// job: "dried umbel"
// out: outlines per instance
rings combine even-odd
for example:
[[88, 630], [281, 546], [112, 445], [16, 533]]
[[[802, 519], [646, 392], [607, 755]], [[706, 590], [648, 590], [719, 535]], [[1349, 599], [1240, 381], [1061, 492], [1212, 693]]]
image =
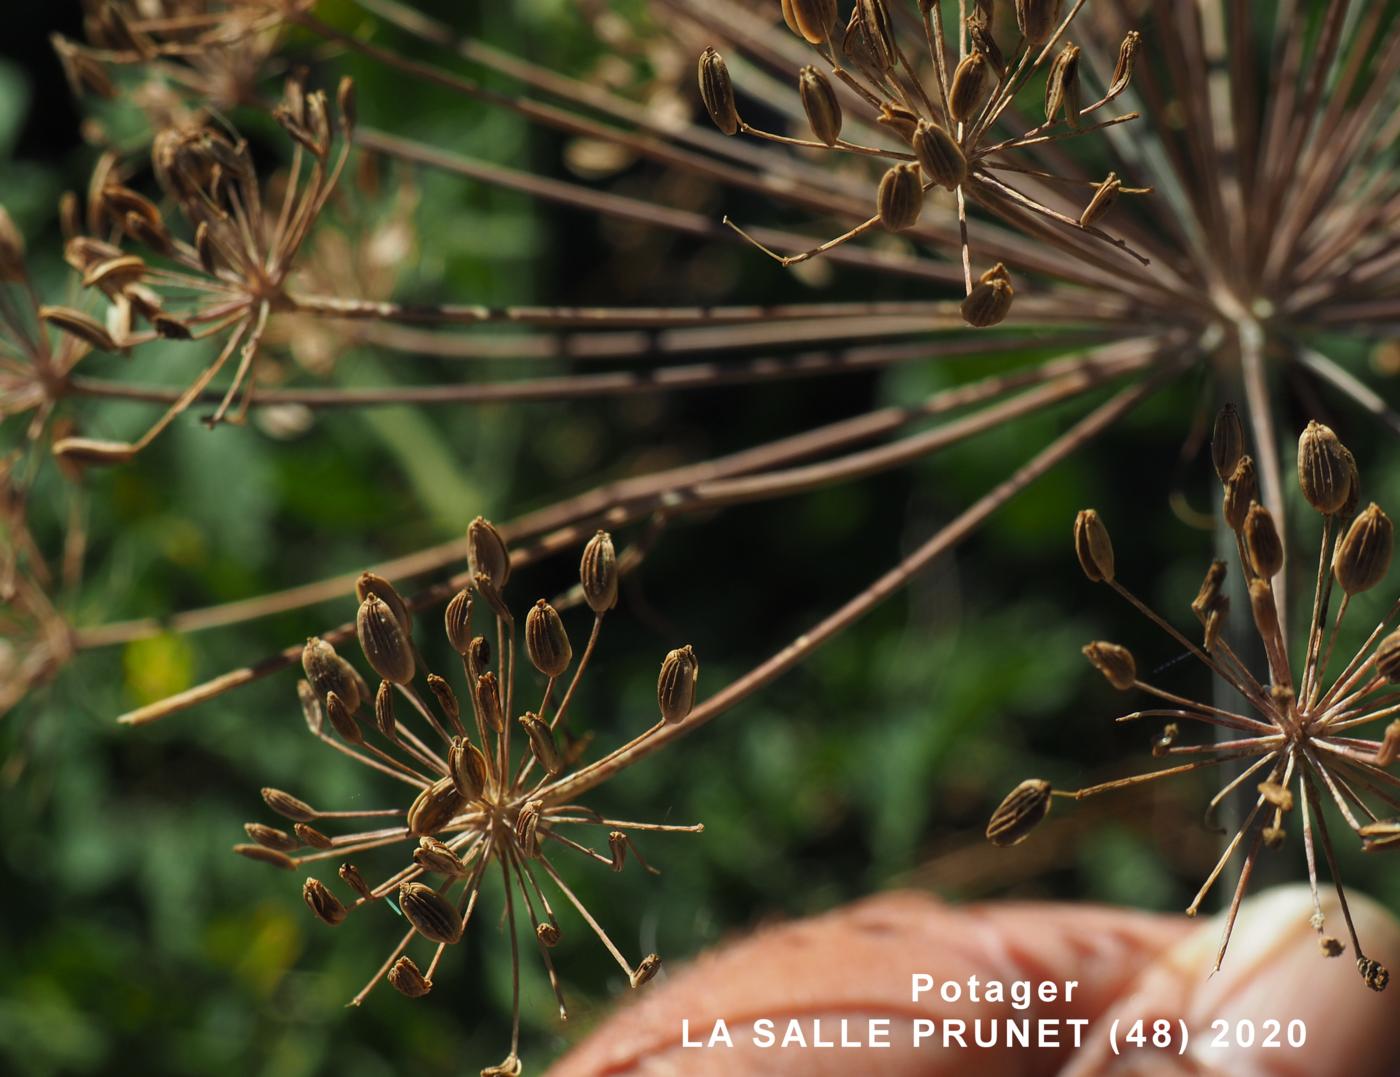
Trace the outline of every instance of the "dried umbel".
[[[1065, 40], [1053, 57], [1047, 40], [1057, 36], [1058, 5], [1028, 4], [1017, 16], [1024, 35], [1006, 55], [987, 12], [977, 5], [966, 11], [962, 27], [973, 47], [953, 51], [945, 40], [942, 14], [935, 5], [921, 4], [922, 33], [901, 43], [901, 36], [913, 28], [882, 0], [860, 0], [852, 6], [842, 33], [834, 2], [781, 4], [787, 28], [811, 45], [832, 74], [830, 80], [815, 63], [804, 66], [797, 77], [799, 96], [816, 140], [810, 142], [761, 130], [736, 119], [727, 69], [719, 68], [713, 48], [706, 48], [700, 59], [701, 99], [719, 130], [782, 143], [808, 145], [889, 162], [877, 185], [877, 214], [837, 238], [796, 255], [778, 255], [735, 225], [730, 225], [786, 266], [826, 253], [876, 227], [901, 233], [918, 227], [925, 183], [957, 193], [957, 240], [963, 248], [964, 321], [978, 329], [1000, 323], [1009, 311], [1012, 292], [1006, 275], [973, 280], [964, 205], [973, 201], [1003, 221], [1055, 240], [1066, 223], [1096, 242], [1109, 244], [1147, 264], [1146, 258], [1101, 230], [1098, 224], [1121, 195], [1149, 194], [1150, 188], [1129, 186], [1113, 171], [1072, 215], [1059, 208], [1060, 197], [1043, 188], [1084, 182], [1012, 161], [1020, 149], [1038, 153], [1043, 146], [1137, 116], [1129, 113], [1096, 124], [1098, 114], [1127, 88], [1140, 39], [1134, 30], [1122, 41], [1109, 92], [1087, 105], [1081, 99], [1080, 48]], [[896, 145], [855, 143], [841, 137], [845, 114], [832, 79], [838, 80], [871, 110], [868, 119], [894, 136]], [[1005, 137], [992, 134], [997, 123], [1011, 119], [1010, 107], [1020, 90], [1043, 75], [1047, 122]], [[715, 21], [693, 0], [702, 25]], [[924, 172], [919, 180], [909, 166], [911, 157]], [[953, 231], [945, 225], [934, 229], [941, 239]], [[928, 64], [913, 62], [923, 52]]]
[[[1093, 642], [1084, 652], [1117, 688], [1134, 688], [1165, 701], [1158, 709], [1136, 710], [1117, 719], [1120, 723], [1167, 717], [1172, 721], [1152, 745], [1153, 755], [1180, 760], [1165, 768], [1076, 790], [1054, 790], [1043, 780], [1023, 782], [994, 813], [986, 835], [997, 845], [1022, 840], [1045, 813], [1052, 796], [1081, 799], [1211, 767], [1231, 765], [1232, 774], [1207, 807], [1208, 821], [1231, 794], [1247, 798], [1242, 824], [1186, 912], [1194, 917], [1231, 859], [1244, 857], [1215, 965], [1223, 962], [1243, 895], [1261, 856], [1284, 845], [1289, 831], [1302, 834], [1313, 895], [1313, 924], [1323, 956], [1337, 957], [1345, 947], [1326, 933], [1315, 868], [1319, 847], [1336, 886], [1358, 971], [1367, 988], [1385, 990], [1390, 972], [1364, 952], [1350, 916], [1325, 807], [1329, 799], [1366, 852], [1400, 846], [1400, 819], [1382, 817], [1396, 808], [1394, 766], [1400, 758], [1400, 724], [1391, 684], [1400, 671], [1400, 630], [1388, 630], [1400, 611], [1400, 603], [1387, 596], [1388, 613], [1329, 683], [1333, 649], [1353, 596], [1380, 585], [1390, 558], [1390, 523], [1374, 504], [1357, 517], [1340, 543], [1334, 570], [1325, 556], [1333, 547], [1334, 531], [1347, 523], [1335, 514], [1336, 489], [1359, 481], [1353, 462], [1329, 429], [1308, 424], [1298, 475], [1305, 497], [1324, 514], [1312, 615], [1295, 664], [1284, 637], [1271, 578], [1287, 568], [1272, 518], [1257, 502], [1237, 527], [1238, 567], [1248, 585], [1254, 627], [1267, 660], [1267, 675], [1258, 675], [1218, 630], [1227, 605], [1223, 593], [1225, 563], [1214, 562], [1191, 606], [1206, 628], [1204, 644], [1196, 644], [1134, 594], [1090, 552], [1092, 522], [1076, 524], [1076, 550], [1091, 578], [1100, 579], [1166, 632], [1175, 648], [1184, 648], [1246, 702], [1237, 710], [1193, 699], [1138, 679], [1132, 656], [1114, 645]], [[1217, 475], [1238, 475], [1245, 445], [1230, 410], [1220, 416], [1212, 457]], [[1178, 745], [1181, 724], [1189, 721], [1219, 732], [1218, 739]], [[1362, 728], [1390, 718], [1382, 739], [1367, 739]], [[1344, 594], [1328, 624], [1334, 575]]]
[[[312, 876], [303, 884], [303, 898], [316, 918], [331, 926], [379, 902], [394, 902], [408, 927], [387, 961], [353, 1000], [358, 1005], [382, 978], [409, 998], [427, 995], [444, 952], [461, 941], [489, 879], [502, 879], [507, 931], [518, 976], [520, 919], [528, 921], [564, 1017], [563, 995], [549, 951], [564, 930], [548, 890], [554, 890], [613, 955], [634, 987], [643, 985], [660, 967], [655, 954], [629, 964], [563, 878], [554, 861], [576, 855], [620, 872], [629, 854], [647, 871], [653, 871], [634, 845], [633, 834], [655, 832], [697, 833], [701, 826], [638, 823], [607, 818], [578, 803], [578, 795], [647, 753], [693, 705], [697, 664], [689, 646], [668, 654], [658, 691], [663, 715], [651, 728], [591, 764], [579, 764], [587, 741], [571, 737], [563, 723], [616, 590], [616, 567], [607, 535], [597, 534], [580, 562], [581, 583], [596, 609], [589, 643], [561, 695], [554, 686], [572, 662], [561, 614], [542, 599], [532, 607], [524, 628], [530, 660], [543, 676], [537, 708], [506, 722], [523, 690], [516, 666], [516, 623], [496, 581], [506, 576], [510, 553], [494, 528], [478, 520], [473, 560], [481, 593], [458, 596], [443, 628], [462, 664], [471, 713], [463, 713], [447, 678], [426, 671], [412, 644], [407, 602], [390, 604], [377, 593], [396, 594], [386, 579], [362, 576], [359, 634], [364, 656], [382, 679], [374, 700], [375, 723], [357, 721], [338, 693], [359, 693], [357, 672], [324, 641], [313, 639], [305, 648], [303, 700], [312, 734], [350, 758], [405, 787], [399, 806], [323, 811], [278, 789], [262, 790], [268, 808], [294, 822], [293, 833], [261, 823], [247, 824], [249, 842], [235, 847], [242, 856], [288, 870], [330, 861], [350, 892], [338, 897], [326, 882]], [[399, 867], [373, 886], [347, 857], [400, 849]], [[488, 610], [504, 641], [493, 670], [484, 637], [473, 635], [472, 608]], [[519, 995], [509, 1056], [493, 1071], [518, 1073]], [[422, 968], [404, 953], [419, 938], [435, 948]], [[610, 855], [594, 851], [600, 827]], [[317, 826], [351, 828], [332, 837]]]

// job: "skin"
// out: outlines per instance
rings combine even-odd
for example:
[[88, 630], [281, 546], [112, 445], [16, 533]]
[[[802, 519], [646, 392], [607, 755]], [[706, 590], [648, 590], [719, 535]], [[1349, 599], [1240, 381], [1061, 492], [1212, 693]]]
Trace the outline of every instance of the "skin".
[[[1392, 1077], [1400, 1050], [1396, 987], [1378, 995], [1361, 984], [1350, 947], [1337, 959], [1323, 959], [1310, 925], [1311, 901], [1305, 888], [1284, 886], [1246, 902], [1222, 971], [1210, 976], [1220, 938], [1220, 922], [1083, 905], [1005, 903], [954, 907], [915, 893], [890, 893], [815, 918], [771, 927], [708, 953], [645, 989], [550, 1070], [550, 1077], [665, 1074], [669, 1077], [829, 1077], [878, 1073], [883, 1077], [937, 1077], [972, 1072], [990, 1077], [1217, 1074], [1225, 1077]], [[1086, 1019], [1083, 1048], [942, 1049], [934, 1039], [911, 1048], [913, 1020], [1012, 1016]], [[944, 1003], [931, 993], [911, 1003], [911, 975], [919, 971], [943, 980], [1079, 980], [1070, 1003], [1035, 1004], [1019, 1013], [1009, 1003]], [[867, 1017], [891, 1017], [890, 1049], [760, 1049], [750, 1045], [751, 1022], [758, 1017], [775, 1018], [780, 1039], [788, 1018], [821, 1018], [825, 1037], [839, 1036], [839, 1019], [850, 1017], [853, 1034], [864, 1035]], [[1108, 1042], [1111, 1022], [1185, 1017], [1192, 1037], [1185, 1057], [1149, 1048], [1114, 1057]], [[1211, 1046], [1213, 1020], [1253, 1021], [1258, 1038], [1269, 1019], [1306, 1021], [1307, 1044], [1270, 1049]], [[1400, 923], [1373, 901], [1353, 897], [1352, 911], [1368, 955], [1400, 970]], [[681, 1048], [681, 1019], [689, 1018], [692, 1038], [706, 1039], [715, 1019], [727, 1020], [735, 1048]], [[1335, 900], [1324, 903], [1329, 931], [1346, 938]]]

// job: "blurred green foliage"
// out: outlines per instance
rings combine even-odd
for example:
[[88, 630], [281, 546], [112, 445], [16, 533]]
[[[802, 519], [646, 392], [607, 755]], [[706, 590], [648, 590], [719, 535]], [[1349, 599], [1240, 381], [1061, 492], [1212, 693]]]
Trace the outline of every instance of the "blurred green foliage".
[[[1115, 531], [1122, 575], [1181, 622], [1210, 555], [1211, 536], [1170, 514], [1173, 494], [1207, 514], [1216, 496], [1206, 456], [1180, 457], [1191, 426], [1216, 406], [1188, 377], [1008, 506], [974, 539], [805, 665], [693, 737], [593, 794], [590, 802], [621, 817], [706, 823], [703, 836], [658, 835], [642, 843], [661, 878], [574, 863], [568, 876], [625, 950], [679, 961], [764, 918], [812, 913], [885, 887], [917, 884], [956, 900], [1011, 894], [1182, 908], [1216, 850], [1198, 826], [1206, 782], [1187, 781], [1108, 805], [1092, 825], [1055, 831], [1052, 867], [1026, 869], [1021, 850], [986, 856], [981, 825], [1004, 790], [1031, 773], [1076, 783], [1146, 765], [1147, 731], [1110, 725], [1121, 704], [1078, 655], [1088, 638], [1121, 639], [1172, 688], [1208, 692], [1206, 677], [1110, 594], [1079, 576], [1067, 540], [1076, 509], [1095, 504]], [[330, 931], [306, 914], [294, 878], [231, 855], [245, 819], [268, 820], [257, 789], [272, 784], [327, 806], [378, 805], [390, 790], [305, 735], [289, 671], [143, 730], [116, 728], [115, 714], [266, 654], [352, 615], [346, 600], [236, 628], [88, 653], [0, 724], [0, 1071], [17, 1074], [377, 1075], [468, 1072], [501, 1056], [509, 1034], [510, 964], [496, 888], [421, 1003], [382, 988], [358, 1011], [343, 1005], [385, 957], [401, 929], [384, 906]], [[985, 372], [1001, 359], [896, 368], [887, 375], [603, 403], [320, 415], [309, 433], [280, 441], [255, 425], [209, 431], [188, 415], [134, 465], [88, 478], [89, 576], [66, 608], [76, 623], [92, 624], [232, 600], [357, 568], [456, 535], [477, 512], [499, 520], [647, 464], [704, 457], [875, 404], [910, 401]], [[702, 659], [702, 692], [713, 692], [834, 607], [1062, 430], [1074, 407], [1005, 427], [895, 475], [671, 526], [612, 616], [574, 714], [608, 746], [652, 721], [655, 668], [667, 648], [691, 641]], [[438, 174], [417, 174], [421, 251], [400, 285], [405, 295], [487, 303], [684, 300], [686, 281], [718, 277], [747, 301], [786, 298], [805, 287], [759, 260], [655, 235], [611, 256], [601, 222]], [[33, 7], [0, 72], [0, 188], [26, 233], [47, 295], [69, 288], [51, 211], [60, 190], [81, 187], [89, 160], [42, 37], [59, 13]], [[565, 144], [507, 117], [350, 59], [365, 121], [498, 161], [563, 174]], [[615, 967], [579, 924], [556, 951], [575, 1019], [560, 1027], [541, 970], [525, 951], [526, 1061], [535, 1073], [627, 991]], [[586, 70], [597, 49], [563, 2], [479, 7], [473, 29], [489, 41], [568, 71]], [[1369, 497], [1400, 506], [1400, 469], [1374, 425], [1349, 412], [1327, 414], [1359, 456]], [[451, 376], [459, 368], [354, 350], [340, 360], [349, 383]], [[517, 604], [567, 588], [576, 562], [563, 556], [511, 581]], [[51, 467], [40, 484], [36, 526], [52, 550], [63, 535], [66, 496]], [[1397, 908], [1400, 876], [1347, 851], [1350, 878]], [[115, 404], [90, 414], [91, 433], [116, 437], [140, 429], [150, 409]], [[175, 346], [141, 356], [140, 382], [186, 371], [192, 359]], [[899, 298], [916, 287], [837, 276], [831, 294]], [[247, 118], [262, 154], [281, 152], [272, 128]], [[1291, 877], [1302, 871], [1296, 843], [1267, 870]], [[637, 164], [616, 181], [643, 191], [655, 177]], [[125, 377], [121, 359], [102, 358], [104, 376]], [[588, 623], [575, 611], [567, 625], [581, 639]], [[325, 15], [354, 24], [349, 4]]]

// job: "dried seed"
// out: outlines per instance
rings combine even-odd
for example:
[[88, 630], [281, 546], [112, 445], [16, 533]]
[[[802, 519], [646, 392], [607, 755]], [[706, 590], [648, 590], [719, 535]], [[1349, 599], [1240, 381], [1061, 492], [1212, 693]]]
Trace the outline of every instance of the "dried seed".
[[1014, 846], [1025, 840], [1033, 829], [1045, 818], [1051, 806], [1052, 794], [1051, 783], [1040, 779], [1031, 779], [1022, 782], [1005, 798], [993, 813], [986, 829], [986, 837], [991, 843], [1000, 847]]
[[1074, 540], [1075, 550], [1083, 570], [1090, 580], [1096, 582], [1112, 582], [1114, 578], [1114, 552], [1110, 537], [1096, 510], [1088, 509], [1079, 512], [1074, 523]]
[[1396, 629], [1390, 633], [1380, 642], [1375, 653], [1375, 665], [1378, 673], [1388, 681], [1394, 683], [1400, 683], [1400, 629]]
[[1272, 515], [1264, 505], [1254, 502], [1246, 515], [1241, 533], [1252, 569], [1257, 576], [1270, 579], [1282, 570], [1284, 562], [1284, 551], [1281, 539]]
[[1227, 564], [1222, 560], [1215, 560], [1208, 569], [1196, 597], [1192, 600], [1191, 608], [1203, 621], [1207, 614], [1218, 605], [1224, 597], [1223, 588], [1227, 575]]
[[1400, 755], [1400, 719], [1396, 719], [1390, 723], [1386, 730], [1379, 749], [1373, 761], [1375, 766], [1382, 768], [1389, 768]]
[[375, 573], [366, 571], [359, 576], [356, 583], [356, 596], [358, 601], [362, 602], [371, 594], [375, 594], [388, 605], [399, 623], [405, 635], [412, 637], [412, 619], [406, 603], [390, 581]]
[[399, 907], [412, 926], [424, 937], [433, 942], [451, 944], [458, 942], [462, 934], [462, 922], [454, 906], [429, 886], [419, 883], [403, 883], [399, 889]]
[[408, 810], [406, 822], [410, 834], [417, 836], [429, 835], [442, 829], [466, 807], [466, 801], [455, 785], [452, 776], [440, 779], [421, 791]]
[[654, 978], [661, 968], [661, 960], [658, 954], [653, 953], [644, 957], [630, 976], [630, 986], [634, 989], [638, 988]]
[[238, 844], [233, 847], [234, 852], [247, 858], [281, 868], [291, 870], [296, 867], [295, 861], [284, 853], [256, 844]]
[[265, 786], [261, 791], [262, 799], [272, 811], [290, 820], [297, 821], [306, 821], [316, 818], [318, 813], [307, 803], [281, 790]]
[[499, 591], [505, 587], [510, 573], [510, 555], [504, 540], [493, 524], [478, 515], [469, 525], [467, 535], [469, 564], [474, 574], [484, 575]]
[[217, 276], [218, 272], [219, 262], [215, 244], [212, 238], [209, 226], [207, 221], [201, 221], [196, 228], [195, 237], [195, 244], [196, 252], [202, 268], [209, 276]]
[[1113, 97], [1122, 92], [1131, 80], [1135, 58], [1140, 47], [1142, 38], [1138, 31], [1130, 30], [1121, 43], [1114, 69], [1109, 82], [1108, 94]]
[[519, 717], [518, 721], [527, 735], [535, 758], [552, 778], [563, 771], [563, 763], [554, 734], [549, 725], [532, 712], [527, 712]]
[[1388, 985], [1390, 978], [1389, 970], [1378, 961], [1363, 956], [1357, 958], [1357, 967], [1366, 985], [1374, 991], [1379, 992], [1384, 991]]
[[961, 315], [966, 323], [977, 328], [985, 328], [1000, 323], [1010, 311], [1015, 292], [1011, 284], [1009, 273], [1002, 262], [997, 264], [982, 274], [978, 282], [961, 303]]
[[545, 599], [540, 599], [528, 612], [525, 625], [525, 638], [527, 653], [531, 661], [540, 672], [551, 678], [562, 676], [572, 660], [571, 644], [558, 612]]
[[412, 644], [389, 605], [375, 593], [369, 593], [359, 607], [356, 622], [357, 635], [365, 658], [380, 677], [399, 685], [407, 685], [412, 681], [415, 670], [415, 659]]
[[561, 933], [557, 925], [551, 922], [546, 921], [538, 924], [536, 928], [536, 935], [541, 944], [547, 948], [556, 947], [561, 938]]
[[716, 127], [727, 136], [737, 134], [740, 122], [736, 106], [731, 77], [724, 59], [713, 47], [707, 47], [701, 55], [698, 64], [698, 80], [701, 99]]
[[329, 926], [335, 926], [343, 922], [348, 913], [347, 909], [331, 891], [317, 879], [309, 877], [304, 884], [302, 894], [305, 903], [317, 917]]
[[396, 961], [387, 974], [388, 981], [398, 992], [409, 998], [419, 998], [429, 994], [433, 982], [425, 977], [414, 962], [408, 956], [402, 956]]
[[1081, 651], [1115, 689], [1124, 690], [1132, 688], [1136, 683], [1136, 667], [1134, 658], [1128, 649], [1116, 644], [1100, 641], [1094, 641], [1084, 646]]
[[338, 870], [339, 877], [364, 900], [373, 900], [373, 891], [356, 867], [352, 863], [342, 863]]
[[919, 116], [906, 107], [893, 102], [886, 102], [881, 105], [881, 110], [877, 122], [893, 131], [902, 140], [907, 142], [911, 139], [919, 121]]
[[115, 352], [120, 350], [119, 346], [100, 322], [79, 311], [64, 307], [44, 305], [39, 308], [38, 315], [43, 321], [101, 351]]
[[1249, 582], [1249, 593], [1252, 614], [1261, 636], [1264, 640], [1281, 638], [1281, 630], [1276, 602], [1272, 588], [1268, 580], [1260, 578]]
[[1095, 193], [1081, 214], [1079, 220], [1080, 227], [1088, 228], [1094, 225], [1105, 216], [1116, 200], [1123, 184], [1115, 172], [1110, 172], [1104, 181], [1096, 187]]
[[698, 675], [698, 660], [689, 644], [668, 653], [662, 663], [658, 680], [657, 697], [662, 720], [669, 723], [682, 722], [690, 713], [694, 704]]
[[1328, 936], [1323, 936], [1319, 938], [1319, 949], [1323, 956], [1330, 958], [1335, 958], [1345, 951], [1345, 947], [1339, 940], [1334, 937]]
[[1232, 473], [1225, 483], [1222, 504], [1222, 514], [1231, 529], [1238, 532], [1242, 529], [1250, 507], [1258, 498], [1258, 486], [1254, 463], [1250, 455], [1246, 454], [1241, 456]]
[[1334, 563], [1334, 572], [1337, 583], [1349, 595], [1359, 594], [1374, 587], [1382, 581], [1388, 571], [1394, 548], [1394, 529], [1392, 521], [1374, 502], [1354, 519], [1337, 551]]
[[1357, 831], [1358, 835], [1363, 838], [1363, 852], [1373, 852], [1400, 849], [1400, 820], [1378, 820], [1360, 827]]
[[393, 686], [389, 681], [381, 680], [375, 695], [374, 706], [375, 724], [381, 735], [391, 742], [397, 739], [397, 726], [393, 698]]
[[1159, 736], [1153, 741], [1152, 752], [1155, 757], [1166, 755], [1168, 751], [1176, 742], [1180, 733], [1180, 726], [1174, 722], [1166, 725]]
[[262, 846], [282, 852], [289, 852], [298, 848], [300, 844], [293, 836], [282, 830], [256, 822], [245, 823], [245, 831], [252, 840]]
[[1350, 478], [1348, 496], [1336, 514], [1343, 519], [1349, 519], [1355, 514], [1359, 503], [1359, 474], [1353, 454], [1343, 445], [1342, 450]]
[[949, 109], [955, 122], [962, 123], [972, 118], [980, 106], [989, 83], [990, 66], [982, 53], [974, 51], [965, 56], [956, 68], [949, 92]]
[[527, 857], [534, 858], [539, 855], [539, 832], [540, 818], [543, 802], [538, 800], [532, 800], [523, 807], [518, 814], [513, 828], [514, 838]]
[[302, 667], [318, 700], [333, 692], [338, 696], [352, 714], [357, 711], [363, 700], [360, 690], [360, 678], [350, 665], [339, 655], [331, 644], [317, 637], [308, 637], [302, 653]]
[[890, 231], [901, 231], [910, 228], [917, 222], [922, 208], [923, 192], [918, 165], [907, 162], [901, 162], [888, 169], [880, 181], [877, 194], [877, 212], [883, 227]]
[[358, 112], [357, 105], [357, 96], [354, 81], [348, 76], [344, 76], [340, 79], [337, 89], [337, 111], [340, 117], [342, 128], [347, 136], [352, 134], [356, 124]]
[[333, 841], [327, 836], [315, 828], [306, 823], [294, 823], [294, 832], [303, 844], [318, 850], [326, 850], [334, 847]]
[[185, 341], [193, 339], [193, 331], [189, 324], [168, 314], [158, 312], [151, 320], [152, 327], [161, 338], [169, 340], [180, 340]]
[[489, 778], [489, 765], [482, 751], [466, 738], [456, 736], [449, 747], [448, 759], [450, 773], [458, 793], [468, 802], [480, 798]]
[[480, 713], [488, 728], [496, 732], [501, 732], [505, 726], [497, 680], [494, 673], [489, 671], [478, 677], [475, 689], [475, 695]]
[[1334, 432], [1329, 427], [1311, 420], [1299, 439], [1298, 460], [1298, 475], [1300, 487], [1305, 498], [1314, 509], [1324, 515], [1334, 514], [1345, 505], [1350, 492], [1352, 469], [1348, 462], [1346, 451]]
[[898, 56], [888, 15], [883, 0], [857, 0], [852, 17], [859, 23], [875, 68], [879, 72], [887, 73], [893, 70]]
[[966, 158], [956, 139], [937, 123], [921, 120], [917, 125], [911, 139], [911, 146], [925, 175], [933, 182], [949, 190], [953, 190], [965, 180], [967, 171]]
[[1260, 794], [1266, 802], [1283, 812], [1292, 812], [1294, 805], [1294, 799], [1291, 790], [1273, 781], [1259, 782], [1257, 787]]
[[1211, 434], [1211, 464], [1215, 464], [1215, 471], [1223, 483], [1228, 482], [1245, 455], [1245, 424], [1231, 403], [1226, 403], [1215, 418], [1215, 429]]
[[580, 564], [580, 581], [586, 601], [595, 614], [601, 615], [615, 606], [618, 594], [619, 578], [616, 552], [610, 535], [604, 531], [598, 531], [585, 547]]
[[998, 80], [1004, 77], [1006, 70], [1005, 60], [990, 28], [991, 12], [979, 10], [968, 15], [965, 24], [973, 49], [984, 54]]
[[1269, 826], [1261, 829], [1261, 838], [1266, 848], [1275, 849], [1282, 847], [1286, 839], [1286, 828]]
[[470, 590], [464, 589], [457, 593], [449, 603], [444, 614], [445, 631], [448, 639], [454, 650], [460, 655], [465, 656], [471, 642], [472, 612], [472, 599]]
[[349, 744], [354, 745], [362, 744], [364, 740], [363, 734], [357, 722], [336, 693], [332, 692], [326, 696], [325, 714], [331, 725], [338, 735]]
[[1047, 78], [1045, 100], [1045, 117], [1047, 123], [1053, 122], [1057, 114], [1063, 110], [1066, 119], [1071, 126], [1077, 127], [1079, 120], [1079, 90], [1078, 73], [1080, 53], [1079, 47], [1066, 42], [1052, 64]]
[[428, 836], [422, 836], [419, 841], [419, 846], [413, 853], [413, 860], [427, 872], [444, 875], [453, 878], [465, 875], [467, 869], [456, 853], [443, 842]]
[[792, 28], [809, 43], [816, 45], [827, 41], [837, 17], [837, 9], [836, 0], [782, 0], [784, 9], [785, 19]]
[[1028, 44], [1033, 46], [1040, 45], [1049, 38], [1056, 28], [1060, 16], [1061, 0], [1015, 0], [1015, 11], [1018, 28]]
[[427, 684], [442, 711], [452, 724], [457, 725], [460, 719], [460, 706], [453, 690], [448, 682], [438, 674], [430, 674], [427, 679]]
[[829, 146], [834, 146], [840, 138], [843, 120], [842, 110], [831, 83], [816, 67], [809, 65], [802, 68], [799, 74], [799, 94], [812, 131], [816, 138]]

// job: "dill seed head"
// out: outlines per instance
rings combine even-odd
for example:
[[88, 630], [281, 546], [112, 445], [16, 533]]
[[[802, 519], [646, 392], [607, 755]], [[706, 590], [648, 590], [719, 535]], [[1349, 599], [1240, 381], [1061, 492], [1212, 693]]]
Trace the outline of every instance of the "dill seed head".
[[834, 146], [840, 138], [843, 120], [841, 106], [830, 81], [815, 66], [807, 65], [799, 71], [799, 94], [812, 131], [816, 138], [829, 146]]
[[540, 599], [530, 610], [526, 617], [525, 634], [527, 652], [531, 661], [540, 672], [552, 678], [562, 675], [572, 661], [572, 650], [568, 636], [558, 612], [545, 599]]
[[994, 267], [983, 273], [979, 281], [961, 303], [960, 313], [966, 323], [977, 328], [985, 328], [1000, 323], [1010, 311], [1015, 293], [1010, 281], [1009, 273], [1003, 263], [997, 263]]
[[407, 684], [412, 681], [415, 671], [415, 662], [413, 646], [390, 606], [376, 594], [370, 592], [359, 606], [356, 622], [357, 635], [365, 658], [380, 677], [397, 684]]
[[498, 591], [504, 588], [508, 580], [510, 571], [510, 556], [505, 542], [496, 527], [480, 516], [476, 516], [468, 527], [467, 538], [469, 564], [474, 574], [484, 575]]
[[931, 181], [949, 190], [953, 190], [965, 180], [967, 171], [966, 158], [956, 139], [936, 122], [920, 119], [915, 128], [911, 141], [911, 146], [923, 171]]
[[1375, 503], [1371, 503], [1366, 510], [1356, 517], [1338, 547], [1334, 563], [1335, 579], [1347, 595], [1355, 595], [1371, 589], [1381, 582], [1388, 571], [1394, 548], [1394, 530], [1392, 521]]
[[1056, 27], [1060, 16], [1061, 0], [1015, 0], [1015, 12], [1018, 28], [1029, 46], [1038, 46], [1048, 39]]
[[689, 644], [668, 653], [662, 663], [658, 679], [657, 694], [658, 704], [663, 722], [674, 723], [684, 720], [693, 708], [699, 669], [698, 660]]
[[1251, 506], [1245, 518], [1241, 533], [1250, 562], [1255, 574], [1265, 579], [1270, 579], [1281, 571], [1284, 563], [1284, 549], [1279, 533], [1271, 512], [1264, 506], [1255, 501]]
[[430, 941], [445, 944], [454, 944], [461, 940], [462, 928], [461, 920], [454, 906], [436, 892], [433, 888], [421, 883], [410, 882], [401, 884], [398, 895], [400, 908], [406, 918], [418, 933]]
[[923, 192], [919, 168], [917, 164], [902, 161], [886, 171], [879, 184], [877, 195], [877, 213], [884, 228], [890, 231], [902, 231], [911, 227], [917, 222], [922, 208]]
[[1333, 515], [1344, 506], [1350, 493], [1352, 466], [1348, 461], [1349, 455], [1331, 428], [1311, 420], [1299, 438], [1298, 461], [1298, 479], [1304, 497], [1315, 510], [1324, 515]]
[[330, 926], [336, 926], [345, 920], [348, 911], [335, 895], [318, 880], [308, 877], [303, 886], [303, 898], [308, 907], [318, 919]]
[[707, 47], [701, 55], [698, 64], [698, 78], [701, 100], [717, 128], [726, 135], [736, 135], [740, 121], [737, 111], [731, 77], [723, 57], [712, 47]]
[[1014, 846], [1025, 840], [1046, 816], [1051, 806], [1052, 794], [1051, 782], [1039, 779], [1030, 779], [1020, 783], [1001, 803], [993, 813], [986, 828], [986, 837], [992, 844], [1002, 847]]
[[1222, 504], [1222, 515], [1231, 529], [1238, 532], [1242, 529], [1251, 505], [1258, 499], [1258, 484], [1253, 458], [1246, 453], [1240, 457], [1229, 478], [1225, 480]]
[[417, 965], [406, 955], [396, 961], [387, 974], [387, 979], [393, 988], [408, 998], [420, 998], [431, 992], [432, 982], [422, 974]]
[[580, 581], [586, 602], [595, 614], [601, 615], [614, 607], [618, 598], [619, 576], [616, 553], [611, 537], [606, 531], [598, 531], [585, 547], [580, 564]]
[[988, 87], [990, 66], [982, 53], [973, 50], [956, 67], [949, 92], [949, 110], [955, 122], [964, 123], [972, 119], [981, 105]]
[[1085, 509], [1078, 512], [1074, 525], [1074, 547], [1081, 566], [1087, 577], [1094, 582], [1112, 582], [1114, 578], [1114, 552], [1109, 533], [1095, 509]]
[[1082, 652], [1096, 669], [1104, 676], [1113, 687], [1119, 690], [1127, 690], [1134, 687], [1137, 682], [1137, 673], [1134, 657], [1128, 649], [1120, 645], [1102, 641], [1095, 641], [1083, 646]]
[[1226, 403], [1217, 414], [1212, 431], [1211, 446], [1212, 463], [1221, 482], [1227, 482], [1244, 453], [1246, 444], [1243, 422], [1233, 403]]

